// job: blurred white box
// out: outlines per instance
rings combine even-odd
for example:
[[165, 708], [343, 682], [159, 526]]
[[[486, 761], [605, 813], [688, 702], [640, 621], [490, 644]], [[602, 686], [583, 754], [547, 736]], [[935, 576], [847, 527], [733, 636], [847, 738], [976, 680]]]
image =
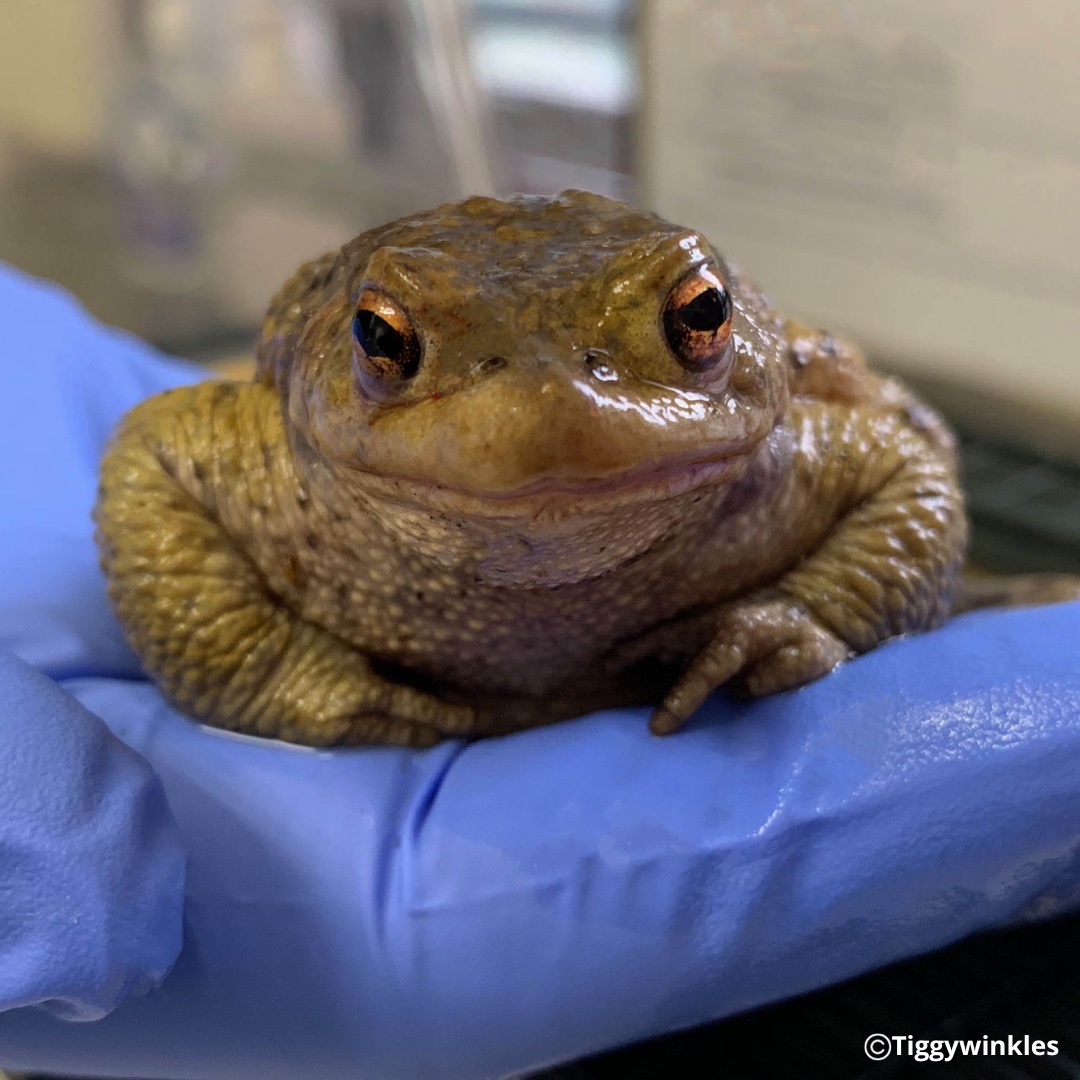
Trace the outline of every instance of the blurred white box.
[[702, 229], [722, 251], [760, 280], [782, 307], [854, 336], [889, 366], [972, 390], [978, 397], [1075, 422], [1080, 416], [1080, 5], [1074, 0], [819, 0], [654, 0], [644, 8], [641, 27], [646, 89], [640, 148], [644, 201], [669, 218]]

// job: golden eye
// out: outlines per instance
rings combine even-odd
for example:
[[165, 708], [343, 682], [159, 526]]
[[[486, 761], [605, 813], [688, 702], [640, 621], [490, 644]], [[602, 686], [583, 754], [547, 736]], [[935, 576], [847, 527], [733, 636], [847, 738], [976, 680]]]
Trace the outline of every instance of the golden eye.
[[385, 382], [403, 381], [414, 377], [419, 369], [422, 353], [421, 342], [406, 312], [388, 296], [373, 289], [364, 289], [360, 294], [352, 326], [355, 359], [364, 375]]
[[713, 368], [726, 354], [732, 331], [732, 303], [726, 285], [713, 270], [703, 267], [684, 278], [670, 291], [663, 313], [663, 328], [668, 345], [681, 364], [690, 371], [703, 372]]

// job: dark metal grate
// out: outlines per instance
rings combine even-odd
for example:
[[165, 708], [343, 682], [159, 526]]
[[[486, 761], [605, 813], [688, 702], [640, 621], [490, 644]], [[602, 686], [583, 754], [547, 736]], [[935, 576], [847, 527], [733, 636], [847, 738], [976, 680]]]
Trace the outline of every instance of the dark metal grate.
[[1035, 453], [981, 436], [962, 433], [960, 440], [969, 510], [973, 521], [972, 560], [989, 569], [1014, 572], [1055, 571], [1080, 573], [1080, 466], [1049, 462]]

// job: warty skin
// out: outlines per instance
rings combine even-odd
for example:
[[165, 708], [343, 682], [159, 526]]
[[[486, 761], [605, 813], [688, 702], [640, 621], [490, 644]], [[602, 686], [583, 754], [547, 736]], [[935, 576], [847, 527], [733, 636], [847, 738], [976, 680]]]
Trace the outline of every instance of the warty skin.
[[500, 734], [614, 705], [654, 703], [653, 731], [673, 731], [722, 683], [759, 696], [800, 686], [895, 635], [932, 629], [950, 614], [963, 560], [966, 524], [952, 440], [939, 418], [896, 382], [874, 376], [851, 344], [776, 314], [766, 297], [694, 232], [599, 196], [570, 191], [556, 198], [472, 199], [387, 224], [301, 267], [272, 301], [258, 347], [253, 383], [207, 382], [151, 398], [128, 415], [103, 461], [96, 521], [110, 597], [133, 646], [166, 695], [190, 716], [228, 728], [315, 745], [381, 743], [427, 746], [444, 737]]

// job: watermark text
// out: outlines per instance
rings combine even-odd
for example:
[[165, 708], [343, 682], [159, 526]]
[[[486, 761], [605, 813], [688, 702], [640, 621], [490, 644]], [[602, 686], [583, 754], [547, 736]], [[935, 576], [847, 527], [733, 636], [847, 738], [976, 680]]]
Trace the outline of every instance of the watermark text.
[[949, 1062], [959, 1057], [1053, 1057], [1059, 1054], [1058, 1040], [1033, 1038], [1029, 1035], [996, 1037], [984, 1036], [974, 1039], [928, 1039], [905, 1035], [872, 1034], [864, 1041], [864, 1050], [869, 1059], [880, 1062], [892, 1057], [906, 1057], [918, 1062]]

